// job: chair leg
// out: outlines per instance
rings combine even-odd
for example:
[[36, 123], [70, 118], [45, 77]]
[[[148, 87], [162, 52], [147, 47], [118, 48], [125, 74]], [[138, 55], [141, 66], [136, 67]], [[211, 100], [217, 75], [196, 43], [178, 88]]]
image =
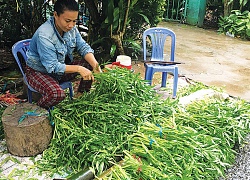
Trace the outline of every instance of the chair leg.
[[152, 80], [153, 76], [152, 72], [153, 74], [152, 69], [153, 68], [146, 68], [145, 73], [145, 80], [149, 81], [148, 84], [151, 85], [152, 85]]
[[167, 72], [162, 72], [162, 83], [161, 87], [166, 87], [167, 77]]
[[71, 87], [73, 86], [69, 87], [69, 91], [70, 99], [72, 100], [74, 95], [73, 91], [73, 87]]
[[[29, 88], [27, 92], [28, 102], [31, 103], [32, 103], [32, 92]], [[27, 86], [27, 88], [28, 88], [28, 87]]]
[[178, 68], [176, 67], [174, 71], [174, 75], [173, 88], [173, 98], [176, 98], [177, 91], [178, 79]]

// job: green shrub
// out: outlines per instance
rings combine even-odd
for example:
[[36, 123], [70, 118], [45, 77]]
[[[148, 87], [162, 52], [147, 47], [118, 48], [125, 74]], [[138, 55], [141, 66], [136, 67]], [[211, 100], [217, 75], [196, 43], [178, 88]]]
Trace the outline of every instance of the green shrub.
[[6, 47], [11, 48], [14, 43], [22, 39], [29, 38], [32, 36], [35, 31], [46, 19], [46, 11], [47, 13], [52, 10], [50, 8], [49, 10], [48, 2], [44, 3], [44, 0], [39, 0], [33, 1], [33, 3], [29, 0], [16, 1], [12, 0], [3, 0], [1, 1], [0, 2], [0, 31], [1, 47]]
[[250, 40], [250, 13], [249, 11], [245, 11], [241, 13], [239, 10], [233, 10], [230, 16], [226, 17], [220, 17], [219, 22], [219, 29], [218, 31], [225, 34], [228, 33], [232, 34], [234, 37], [238, 37], [244, 39], [246, 39]]

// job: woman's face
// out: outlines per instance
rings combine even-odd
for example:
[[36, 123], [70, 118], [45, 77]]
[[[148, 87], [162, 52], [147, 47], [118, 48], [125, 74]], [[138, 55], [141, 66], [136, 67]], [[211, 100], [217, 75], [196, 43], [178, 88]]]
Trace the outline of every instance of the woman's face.
[[54, 12], [55, 22], [56, 27], [59, 33], [62, 34], [63, 32], [67, 32], [71, 30], [75, 25], [77, 20], [78, 15], [78, 11], [72, 11], [66, 10], [66, 11], [58, 16], [56, 12]]

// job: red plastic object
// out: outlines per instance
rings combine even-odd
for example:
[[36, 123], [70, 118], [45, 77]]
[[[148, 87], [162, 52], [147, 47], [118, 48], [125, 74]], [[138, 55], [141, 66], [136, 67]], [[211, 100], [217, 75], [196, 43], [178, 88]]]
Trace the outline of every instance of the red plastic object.
[[130, 66], [127, 66], [120, 64], [119, 60], [118, 62], [113, 62], [112, 65], [115, 65], [120, 67], [129, 69], [130, 71], [132, 68], [131, 64]]

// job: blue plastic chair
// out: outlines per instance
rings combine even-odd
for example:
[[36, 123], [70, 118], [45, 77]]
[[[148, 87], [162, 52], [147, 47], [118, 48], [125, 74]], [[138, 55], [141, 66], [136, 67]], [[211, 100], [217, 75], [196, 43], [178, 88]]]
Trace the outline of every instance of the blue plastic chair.
[[[175, 43], [176, 37], [174, 32], [173, 31], [166, 28], [158, 27], [154, 27], [148, 29], [144, 31], [143, 36], [143, 55], [144, 61], [147, 61], [147, 40], [149, 39], [148, 43], [149, 42], [151, 42], [152, 49], [151, 50], [151, 59], [148, 61], [164, 61], [164, 52], [165, 42], [167, 41], [167, 37], [170, 37], [171, 40], [170, 59], [166, 61], [173, 61], [174, 63], [175, 57]], [[166, 87], [167, 75], [167, 73], [172, 73], [174, 77], [173, 82], [173, 93], [172, 97], [176, 99], [178, 80], [178, 67], [177, 65], [163, 64], [155, 64], [145, 63], [145, 78], [149, 83], [151, 86], [152, 82], [153, 76], [155, 72], [162, 72], [162, 81], [161, 85], [162, 87]]]
[[[28, 88], [27, 87], [28, 93], [27, 92], [28, 98], [28, 102], [31, 103], [32, 103], [32, 92], [37, 92], [36, 90], [31, 87], [28, 83], [25, 73], [23, 69], [22, 64], [18, 56], [18, 52], [21, 53], [22, 56], [25, 61], [27, 60], [27, 56], [26, 53], [29, 47], [30, 41], [32, 39], [27, 39], [16, 42], [12, 47], [12, 53], [18, 65], [23, 76], [24, 83], [26, 84]], [[68, 81], [60, 84], [61, 88], [65, 90], [65, 89], [69, 88], [69, 92], [71, 100], [73, 97], [73, 90], [72, 83]]]

